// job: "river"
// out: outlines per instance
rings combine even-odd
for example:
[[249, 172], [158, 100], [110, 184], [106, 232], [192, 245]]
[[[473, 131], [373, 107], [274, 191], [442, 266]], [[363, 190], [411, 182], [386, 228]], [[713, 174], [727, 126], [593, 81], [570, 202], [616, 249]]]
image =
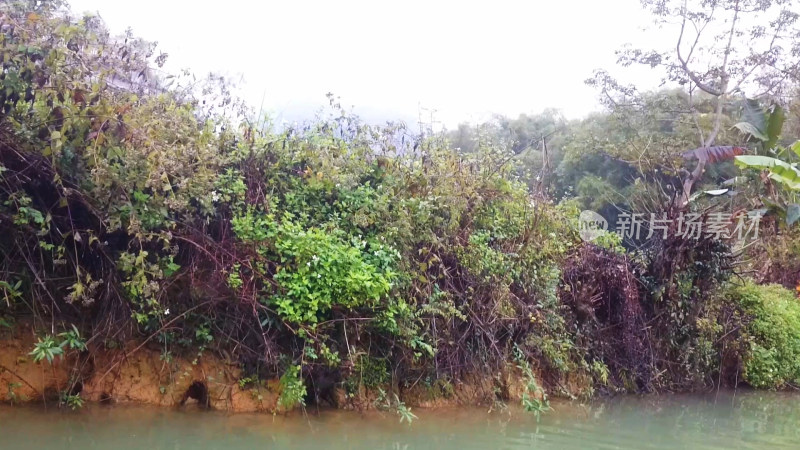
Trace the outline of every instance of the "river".
[[0, 449], [219, 449], [228, 450], [251, 449], [448, 449], [597, 448], [611, 449], [628, 448], [756, 449], [800, 446], [800, 393], [740, 392], [703, 395], [622, 396], [583, 403], [576, 401], [554, 401], [552, 411], [542, 415], [540, 421], [516, 407], [488, 412], [487, 408], [413, 409], [420, 418], [410, 425], [402, 423], [391, 413], [315, 410], [283, 416], [264, 414], [228, 414], [214, 411], [176, 410], [149, 407], [88, 405], [78, 412], [22, 406], [0, 406]]

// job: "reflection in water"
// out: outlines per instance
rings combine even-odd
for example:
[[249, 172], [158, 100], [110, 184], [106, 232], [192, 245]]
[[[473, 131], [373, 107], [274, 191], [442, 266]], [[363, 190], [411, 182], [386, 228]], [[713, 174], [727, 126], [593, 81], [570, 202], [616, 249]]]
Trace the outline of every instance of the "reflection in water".
[[627, 397], [599, 400], [586, 404], [575, 402], [554, 402], [554, 411], [544, 414], [540, 422], [520, 410], [487, 413], [485, 409], [465, 408], [446, 410], [414, 411], [420, 418], [410, 426], [401, 424], [390, 414], [325, 411], [319, 414], [280, 416], [245, 414], [232, 415], [216, 412], [180, 411], [140, 407], [105, 407], [91, 405], [82, 411], [70, 412], [21, 407], [0, 407], [0, 449], [220, 449], [231, 450], [261, 448], [363, 448], [404, 449], [575, 448], [683, 448], [727, 449], [736, 448], [795, 447], [800, 440], [800, 394], [740, 392], [736, 395], [729, 393], [706, 396], [675, 395], [671, 396]]

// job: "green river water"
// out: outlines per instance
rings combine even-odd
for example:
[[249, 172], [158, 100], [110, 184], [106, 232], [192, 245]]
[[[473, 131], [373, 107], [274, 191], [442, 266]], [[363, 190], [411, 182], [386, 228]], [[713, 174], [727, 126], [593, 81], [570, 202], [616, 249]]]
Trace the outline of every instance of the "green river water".
[[707, 395], [629, 396], [596, 400], [589, 403], [555, 401], [551, 412], [544, 414], [538, 423], [532, 415], [515, 408], [492, 412], [478, 408], [462, 408], [427, 410], [413, 409], [420, 418], [409, 426], [390, 413], [334, 411], [312, 411], [285, 416], [262, 414], [233, 414], [145, 407], [88, 405], [81, 411], [0, 406], [0, 449], [229, 449], [433, 449], [437, 450], [551, 448], [666, 448], [727, 449], [800, 448], [800, 393], [740, 392]]

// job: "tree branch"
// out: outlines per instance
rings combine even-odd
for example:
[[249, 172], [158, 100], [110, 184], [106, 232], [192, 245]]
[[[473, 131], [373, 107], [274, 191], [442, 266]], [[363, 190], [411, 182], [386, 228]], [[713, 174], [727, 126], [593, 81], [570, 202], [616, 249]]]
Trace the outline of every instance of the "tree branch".
[[681, 46], [685, 30], [687, 9], [687, 0], [685, 0], [682, 12], [682, 19], [681, 28], [676, 48], [678, 60], [680, 61], [683, 70], [690, 79], [693, 82], [702, 90], [714, 96], [721, 96], [724, 92], [714, 88], [702, 81], [699, 76], [692, 71], [688, 66], [688, 63], [700, 37], [700, 33], [699, 32], [689, 54], [685, 60], [681, 53]]

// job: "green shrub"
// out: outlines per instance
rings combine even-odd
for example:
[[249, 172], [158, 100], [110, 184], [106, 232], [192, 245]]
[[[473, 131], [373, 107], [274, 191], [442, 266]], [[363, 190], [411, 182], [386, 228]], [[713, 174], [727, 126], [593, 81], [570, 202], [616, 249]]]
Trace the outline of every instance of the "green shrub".
[[56, 342], [54, 337], [50, 335], [47, 335], [43, 338], [39, 338], [33, 350], [28, 354], [33, 357], [34, 362], [39, 362], [45, 358], [51, 365], [57, 356], [63, 355], [64, 352], [62, 347]]
[[301, 367], [298, 365], [290, 365], [281, 377], [279, 382], [280, 384], [280, 395], [278, 399], [278, 405], [285, 410], [292, 408], [297, 405], [305, 406], [304, 399], [307, 392], [305, 384], [301, 377]]
[[787, 384], [800, 381], [800, 302], [792, 292], [779, 285], [758, 285], [751, 282], [735, 287], [731, 290], [733, 298], [749, 320], [745, 332], [744, 378], [747, 383], [757, 388], [779, 388]]
[[270, 302], [286, 321], [297, 324], [315, 324], [332, 308], [338, 306], [350, 309], [365, 306], [374, 306], [391, 288], [394, 272], [388, 267], [397, 257], [397, 253], [381, 245], [368, 244], [366, 240], [348, 236], [338, 230], [327, 232], [318, 228], [304, 228], [294, 220], [293, 215], [287, 212], [279, 223], [272, 215], [263, 215], [250, 211], [246, 214], [233, 218], [232, 223], [237, 236], [245, 242], [256, 243], [259, 257], [256, 262], [259, 275], [268, 276], [267, 261], [277, 261], [277, 267], [273, 276], [280, 289], [270, 297]]

